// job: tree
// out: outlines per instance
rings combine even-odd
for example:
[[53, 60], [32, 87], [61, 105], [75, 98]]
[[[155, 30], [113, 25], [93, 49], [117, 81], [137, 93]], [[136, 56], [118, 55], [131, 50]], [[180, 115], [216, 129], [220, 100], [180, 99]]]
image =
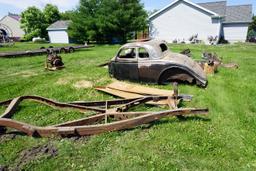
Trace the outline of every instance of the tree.
[[148, 17], [147, 13], [144, 9], [142, 3], [141, 5], [139, 0], [119, 0], [117, 6], [118, 7], [113, 7], [112, 11], [114, 11], [109, 13], [111, 14], [112, 13], [112, 20], [110, 21], [111, 25], [115, 26], [115, 32], [118, 37], [121, 38], [121, 39], [124, 44], [127, 40], [127, 39], [132, 32], [135, 32], [144, 30], [147, 26], [147, 17]]
[[45, 20], [47, 24], [51, 24], [59, 20], [60, 20], [61, 16], [60, 17], [60, 13], [57, 7], [58, 6], [55, 6], [51, 4], [47, 4], [44, 9], [43, 12], [45, 19]]
[[98, 32], [96, 26], [96, 13], [98, 10], [98, 0], [80, 0], [80, 3], [78, 8], [74, 13], [71, 18], [72, 18], [72, 24], [71, 24], [69, 33], [72, 38], [76, 39], [76, 41], [81, 43], [85, 41], [94, 40], [96, 40], [96, 33]]
[[44, 25], [45, 21], [44, 15], [43, 15], [42, 11], [37, 8], [33, 6], [34, 7], [30, 7], [21, 14], [21, 27], [25, 32], [24, 40], [31, 40], [33, 37], [42, 36], [43, 32]]
[[253, 16], [252, 21], [252, 22], [249, 27], [249, 30], [253, 30], [256, 31], [256, 16]]
[[61, 18], [61, 20], [71, 20], [73, 15], [74, 15], [74, 11], [66, 11], [60, 14]]
[[21, 17], [21, 27], [25, 32], [25, 34], [24, 39], [28, 41], [29, 39], [30, 41], [33, 37], [37, 37], [48, 38], [47, 33], [47, 27], [56, 21], [60, 19], [60, 14], [58, 9], [56, 6], [49, 4], [47, 4], [44, 9], [43, 11], [33, 6], [34, 7], [28, 7], [26, 10], [22, 12]]
[[255, 40], [256, 34], [256, 16], [253, 16], [252, 18], [252, 22], [249, 26], [247, 37], [247, 39], [248, 41]]
[[137, 31], [143, 30], [147, 25], [147, 14], [139, 0], [80, 0], [79, 6], [72, 18], [72, 23], [70, 32], [72, 36], [81, 42], [82, 41], [94, 40], [98, 42], [110, 41], [114, 38], [118, 38], [125, 43], [130, 33]]
[[256, 37], [256, 31], [252, 29], [248, 31], [248, 38]]

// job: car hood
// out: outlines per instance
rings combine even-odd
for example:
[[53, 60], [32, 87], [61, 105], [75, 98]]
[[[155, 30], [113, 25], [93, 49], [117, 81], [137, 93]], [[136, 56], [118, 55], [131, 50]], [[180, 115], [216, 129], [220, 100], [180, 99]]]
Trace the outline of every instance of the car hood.
[[166, 53], [162, 59], [167, 61], [178, 65], [179, 66], [186, 68], [190, 74], [197, 78], [197, 81], [200, 81], [203, 86], [206, 86], [207, 82], [207, 77], [205, 73], [198, 63], [193, 60], [193, 59], [186, 56], [178, 53], [169, 52], [167, 53]]

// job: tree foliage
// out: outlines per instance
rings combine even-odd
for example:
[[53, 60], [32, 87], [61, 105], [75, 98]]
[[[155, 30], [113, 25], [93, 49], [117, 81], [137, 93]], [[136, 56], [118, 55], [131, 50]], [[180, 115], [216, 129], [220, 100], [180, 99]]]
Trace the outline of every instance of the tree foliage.
[[78, 8], [75, 12], [72, 18], [72, 24], [70, 28], [70, 33], [76, 40], [81, 42], [91, 40], [99, 42], [110, 41], [114, 38], [116, 38], [124, 42], [126, 41], [130, 33], [143, 30], [147, 25], [146, 18], [147, 20], [147, 14], [139, 0], [81, 0]]
[[61, 16], [59, 11], [57, 7], [58, 6], [55, 6], [51, 4], [47, 4], [44, 9], [43, 12], [45, 19], [45, 20], [47, 24], [51, 24], [59, 20], [60, 20]]
[[37, 8], [33, 6], [34, 7], [30, 7], [21, 14], [21, 27], [25, 32], [24, 40], [31, 40], [33, 37], [42, 35], [43, 34], [42, 31], [43, 31], [42, 28], [46, 28], [45, 27], [43, 23], [45, 23], [45, 19], [43, 14], [42, 11]]
[[58, 9], [56, 6], [49, 4], [47, 4], [44, 9], [43, 11], [33, 6], [34, 7], [29, 7], [24, 11], [22, 12], [21, 17], [21, 27], [25, 32], [24, 40], [30, 40], [34, 37], [38, 37], [47, 38], [47, 33], [46, 28], [51, 24], [60, 19], [60, 14]]
[[74, 11], [67, 11], [63, 12], [60, 14], [61, 20], [71, 20], [73, 15], [74, 15]]
[[256, 31], [256, 16], [253, 16], [252, 21], [252, 22], [249, 27], [249, 30], [253, 30]]
[[249, 26], [248, 35], [247, 33], [247, 38], [250, 42], [253, 38], [254, 40], [256, 36], [256, 16], [253, 16], [252, 18], [252, 22]]
[[256, 37], [256, 31], [252, 29], [248, 31], [248, 38]]

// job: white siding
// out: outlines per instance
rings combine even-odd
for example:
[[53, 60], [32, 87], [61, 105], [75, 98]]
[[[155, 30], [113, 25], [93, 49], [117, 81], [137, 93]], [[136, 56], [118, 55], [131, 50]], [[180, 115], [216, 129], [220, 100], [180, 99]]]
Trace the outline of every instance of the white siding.
[[225, 39], [229, 41], [230, 43], [239, 42], [245, 42], [247, 37], [248, 28], [248, 24], [238, 23], [232, 23], [230, 24], [223, 24], [223, 28], [224, 34]]
[[160, 14], [151, 20], [150, 29], [150, 34], [152, 38], [162, 39], [168, 42], [172, 42], [174, 39], [178, 39], [187, 41], [192, 35], [198, 34], [198, 38], [206, 42], [209, 36], [219, 36], [220, 32], [221, 25], [219, 19], [212, 19], [209, 14], [191, 5], [181, 1], [176, 4], [170, 8], [166, 11]]
[[48, 32], [49, 38], [51, 43], [69, 43], [69, 39], [67, 31], [63, 30], [49, 30]]
[[7, 27], [8, 29], [4, 31], [7, 31], [9, 35], [7, 36], [14, 37], [23, 37], [25, 33], [24, 32], [20, 27], [20, 22], [14, 19], [9, 16], [7, 16], [3, 18], [0, 22], [0, 23], [4, 25], [4, 27]]

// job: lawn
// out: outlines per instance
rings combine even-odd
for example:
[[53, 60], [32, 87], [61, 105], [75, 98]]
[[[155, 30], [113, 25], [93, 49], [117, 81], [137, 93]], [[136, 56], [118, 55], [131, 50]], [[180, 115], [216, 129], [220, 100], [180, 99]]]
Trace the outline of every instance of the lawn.
[[[183, 107], [208, 107], [210, 111], [209, 116], [201, 117], [189, 117], [185, 119], [169, 118], [148, 125], [125, 131], [107, 133], [95, 136], [79, 138], [34, 138], [22, 135], [0, 135], [0, 166], [7, 166], [11, 169], [38, 170], [256, 170], [256, 76], [255, 72], [256, 58], [256, 45], [246, 44], [236, 44], [234, 45], [208, 46], [204, 45], [170, 45], [171, 50], [178, 52], [186, 48], [190, 48], [194, 58], [200, 59], [202, 51], [209, 51], [218, 53], [226, 63], [235, 62], [241, 66], [238, 70], [220, 68], [217, 74], [208, 77], [209, 86], [205, 89], [189, 85], [180, 85], [180, 92], [184, 94], [191, 94], [195, 96], [191, 102], [182, 103]], [[113, 97], [97, 91], [90, 86], [77, 88], [77, 82], [83, 81], [94, 86], [102, 86], [114, 81], [109, 77], [107, 69], [97, 67], [98, 64], [108, 61], [116, 52], [119, 46], [101, 45], [90, 49], [82, 50], [72, 54], [62, 54], [66, 68], [56, 72], [44, 71], [45, 56], [25, 57], [13, 59], [0, 59], [0, 101], [23, 95], [38, 95], [64, 102], [82, 100], [88, 101], [95, 100], [113, 99]], [[14, 119], [44, 126], [78, 118], [86, 115], [71, 111], [59, 111], [31, 102], [23, 102]], [[39, 48], [42, 44], [24, 43], [18, 43], [13, 47], [0, 48], [0, 52], [4, 51]], [[32, 149], [49, 144], [57, 150], [55, 155], [29, 153]], [[146, 105], [133, 110], [160, 110], [157, 108], [151, 108]], [[171, 86], [146, 85], [170, 90]], [[1, 114], [5, 109], [0, 107]]]

